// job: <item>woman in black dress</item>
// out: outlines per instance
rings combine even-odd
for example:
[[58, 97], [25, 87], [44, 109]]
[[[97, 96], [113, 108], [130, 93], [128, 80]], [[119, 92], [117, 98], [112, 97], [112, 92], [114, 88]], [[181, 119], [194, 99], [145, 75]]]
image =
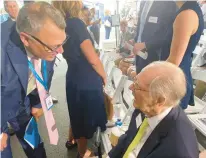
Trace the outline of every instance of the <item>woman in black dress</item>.
[[106, 115], [104, 103], [103, 87], [106, 81], [106, 74], [103, 68], [103, 66], [94, 49], [93, 45], [92, 40], [83, 21], [79, 17], [83, 6], [81, 1], [54, 1], [53, 5], [62, 12], [65, 17], [67, 26], [66, 29], [66, 33], [68, 34], [69, 38], [63, 47], [64, 49], [63, 57], [65, 58], [68, 65], [68, 68], [66, 76], [66, 90], [67, 100], [70, 118], [71, 126], [74, 138], [76, 140], [78, 147], [79, 157], [83, 157], [85, 153], [87, 144], [87, 139], [92, 138], [94, 133], [97, 129], [97, 127], [101, 127], [103, 132], [106, 128], [107, 119]]

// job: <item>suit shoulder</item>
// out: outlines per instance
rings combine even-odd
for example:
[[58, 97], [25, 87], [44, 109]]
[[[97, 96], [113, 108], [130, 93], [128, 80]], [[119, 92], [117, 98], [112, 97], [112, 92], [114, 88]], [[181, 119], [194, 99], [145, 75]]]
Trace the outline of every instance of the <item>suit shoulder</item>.
[[176, 144], [176, 148], [175, 146], [176, 152], [179, 152], [180, 156], [182, 154], [189, 157], [194, 158], [198, 155], [198, 150], [197, 139], [191, 123], [184, 112], [179, 106], [177, 110], [177, 115], [175, 116], [173, 124], [170, 126], [173, 126], [169, 132], [169, 134], [173, 140], [172, 142]]

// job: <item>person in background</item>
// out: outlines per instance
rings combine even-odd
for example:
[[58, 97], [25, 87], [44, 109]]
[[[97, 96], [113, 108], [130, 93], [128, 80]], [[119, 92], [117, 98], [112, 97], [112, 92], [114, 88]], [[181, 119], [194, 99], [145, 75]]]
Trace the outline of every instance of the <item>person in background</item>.
[[[120, 23], [120, 29], [121, 33], [120, 38], [120, 44], [118, 48], [117, 53], [119, 53], [121, 57], [115, 61], [115, 63], [121, 70], [124, 74], [127, 74], [127, 70], [131, 65], [131, 63], [129, 63], [125, 61], [124, 62], [124, 58], [128, 58], [126, 57], [130, 56], [131, 51], [124, 47], [126, 42], [128, 42], [134, 38], [134, 35], [130, 32], [128, 28], [128, 24], [126, 20], [121, 20]], [[120, 63], [121, 61], [121, 65]]]
[[69, 131], [69, 137], [66, 145], [69, 149], [75, 146], [77, 141], [78, 149], [78, 153], [77, 157], [84, 157], [87, 147], [87, 140], [92, 138], [98, 127], [100, 127], [102, 131], [106, 130], [107, 117], [106, 114], [104, 102], [103, 85], [107, 84], [106, 83], [106, 74], [104, 70], [103, 66], [99, 58], [94, 49], [93, 43], [91, 38], [88, 32], [85, 24], [80, 18], [80, 11], [82, 10], [83, 6], [81, 1], [52, 1], [53, 5], [62, 12], [66, 20], [67, 25], [66, 32], [70, 37], [64, 46], [64, 52], [63, 56], [66, 60], [68, 67], [66, 77], [66, 92], [68, 108], [70, 119], [71, 125]]
[[16, 1], [15, 0], [13, 1], [4, 1], [4, 7], [5, 11], [9, 14], [9, 19], [8, 17], [7, 21], [3, 22], [1, 25], [1, 30], [4, 31], [9, 31], [11, 28], [15, 23], [16, 19], [18, 15], [19, 9], [19, 7]]
[[135, 107], [129, 127], [125, 134], [124, 134], [119, 138], [118, 143], [109, 153], [110, 158], [184, 158], [199, 158], [199, 153], [197, 139], [191, 123], [185, 113], [180, 106], [178, 106], [181, 100], [184, 96], [186, 92], [186, 79], [184, 73], [180, 68], [173, 64], [165, 61], [160, 62], [154, 62], [145, 67], [135, 78], [134, 83], [130, 87], [134, 96], [134, 101], [133, 106]]
[[179, 9], [177, 13], [173, 24], [173, 29], [172, 27], [169, 35], [165, 37], [170, 41], [171, 44], [165, 45], [162, 49], [165, 53], [164, 52], [161, 56], [161, 60], [167, 60], [167, 61], [177, 65], [178, 66], [183, 70], [186, 76], [187, 80], [187, 92], [185, 96], [181, 101], [180, 106], [184, 109], [185, 109], [190, 105], [194, 105], [193, 81], [190, 68], [192, 63], [193, 53], [194, 50], [199, 41], [204, 28], [204, 24], [203, 15], [201, 9], [199, 5], [196, 1], [177, 1], [174, 3], [176, 3]]
[[100, 34], [100, 25], [101, 19], [97, 19], [96, 14], [95, 8], [91, 8], [90, 11], [92, 19], [91, 18], [91, 23], [92, 23], [90, 27], [90, 30], [93, 34], [96, 42], [99, 46]]
[[110, 34], [112, 25], [111, 12], [108, 10], [106, 10], [105, 13], [104, 23], [105, 29], [105, 39], [109, 39], [110, 38]]
[[95, 40], [94, 34], [93, 33], [90, 29], [91, 21], [91, 14], [89, 8], [88, 8], [84, 6], [82, 10], [81, 17], [82, 21], [84, 22], [87, 27], [87, 29], [92, 39], [93, 44], [94, 42], [95, 48], [99, 46], [98, 45]]
[[[62, 45], [65, 41], [66, 37], [65, 30], [66, 25], [61, 13], [49, 4], [45, 2], [36, 2], [25, 5], [21, 8], [15, 25], [8, 31], [1, 32], [1, 56], [2, 60], [1, 71], [1, 131], [0, 139], [1, 143], [0, 149], [2, 158], [12, 158], [12, 154], [8, 132], [7, 122], [9, 122], [12, 127], [15, 131], [15, 133], [25, 153], [28, 158], [46, 158], [46, 154], [43, 142], [33, 149], [24, 139], [25, 131], [30, 120], [33, 116], [37, 121], [43, 114], [43, 112], [37, 88], [35, 77], [30, 69], [28, 65], [28, 61], [32, 62], [33, 59], [37, 62], [36, 67], [41, 66], [42, 71], [45, 71], [43, 66], [41, 64], [41, 59], [46, 60], [48, 76], [50, 82], [51, 74], [53, 70], [53, 65], [48, 63], [54, 60], [57, 53], [62, 53], [63, 51]], [[33, 24], [38, 24], [38, 28], [37, 26]]]
[[[162, 49], [163, 46], [170, 42], [166, 37], [166, 35], [172, 30], [169, 28], [172, 28], [172, 23], [175, 17], [177, 9], [177, 7], [174, 1], [155, 1], [151, 0], [153, 1], [141, 1], [140, 5], [140, 9], [138, 19], [137, 34], [134, 40], [130, 43], [134, 45], [133, 54], [134, 52], [135, 56], [136, 60], [136, 72], [133, 72], [130, 74], [132, 78], [133, 77], [137, 74], [147, 65], [154, 61], [156, 61], [160, 60], [160, 56], [165, 53]], [[140, 51], [146, 51], [147, 55], [149, 56], [145, 59], [141, 58], [141, 57], [135, 54]]]

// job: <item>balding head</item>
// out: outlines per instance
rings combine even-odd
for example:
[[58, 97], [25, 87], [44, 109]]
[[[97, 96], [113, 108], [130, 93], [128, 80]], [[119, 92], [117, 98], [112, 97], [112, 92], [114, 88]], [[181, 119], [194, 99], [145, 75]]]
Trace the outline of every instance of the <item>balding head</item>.
[[23, 6], [20, 10], [17, 20], [17, 31], [20, 32], [37, 33], [45, 24], [48, 20], [53, 22], [52, 23], [54, 24], [59, 28], [63, 30], [66, 26], [64, 18], [60, 12], [47, 2], [32, 2], [34, 3], [29, 3]]
[[[141, 94], [143, 96], [137, 96], [140, 94], [134, 93], [133, 93], [136, 98], [136, 102], [138, 100], [142, 101], [136, 105], [143, 104], [146, 106], [151, 106], [153, 111], [156, 111], [156, 108], [160, 107], [165, 108], [173, 106], [177, 106], [182, 98], [183, 98], [186, 92], [186, 81], [185, 76], [183, 72], [180, 68], [175, 65], [168, 62], [166, 62], [160, 61], [162, 62], [154, 62], [150, 64], [146, 67], [136, 76], [135, 85], [139, 85], [139, 91], [144, 91], [143, 95]], [[159, 105], [157, 106], [154, 105]]]

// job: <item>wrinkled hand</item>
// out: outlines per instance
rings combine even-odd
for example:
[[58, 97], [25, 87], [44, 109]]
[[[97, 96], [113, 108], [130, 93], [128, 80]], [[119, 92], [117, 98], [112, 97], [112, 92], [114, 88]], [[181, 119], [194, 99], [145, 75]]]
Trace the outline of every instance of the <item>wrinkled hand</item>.
[[134, 43], [135, 45], [134, 40], [129, 40], [128, 43], [132, 45], [134, 45]]
[[0, 149], [1, 153], [7, 146], [7, 142], [8, 136], [6, 133], [2, 133], [1, 136], [0, 140], [1, 140]]
[[37, 122], [39, 119], [43, 114], [43, 109], [41, 108], [36, 108], [32, 107], [31, 113], [34, 117], [36, 120]]
[[137, 55], [139, 51], [144, 50], [142, 49], [146, 48], [145, 43], [137, 43], [134, 45], [133, 52], [133, 53]]

